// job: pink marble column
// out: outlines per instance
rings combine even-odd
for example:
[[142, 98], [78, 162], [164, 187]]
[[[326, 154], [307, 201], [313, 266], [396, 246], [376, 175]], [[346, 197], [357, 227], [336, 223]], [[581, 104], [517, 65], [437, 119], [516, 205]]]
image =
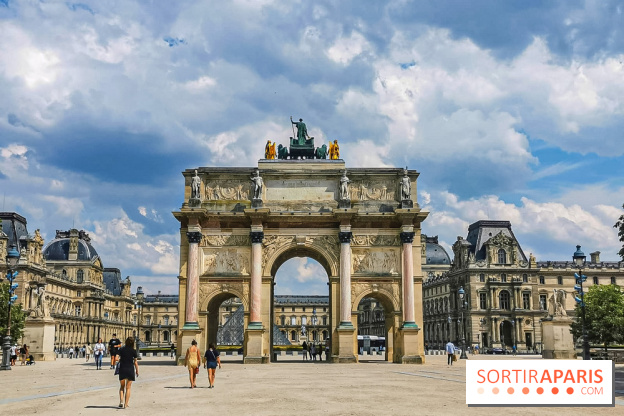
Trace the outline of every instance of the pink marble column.
[[265, 234], [261, 231], [251, 231], [250, 236], [252, 243], [252, 257], [251, 276], [250, 299], [250, 317], [249, 328], [261, 328], [262, 326], [261, 312], [262, 294], [262, 242]]
[[199, 280], [199, 247], [198, 245], [201, 240], [202, 236], [201, 232], [187, 232], [187, 236], [189, 244], [187, 267], [186, 303], [184, 328], [199, 328], [198, 317], [198, 302]]
[[400, 234], [403, 245], [403, 266], [402, 270], [403, 274], [402, 278], [403, 288], [403, 327], [416, 327], [415, 320], [414, 293], [414, 283], [413, 278], [414, 274], [413, 263], [413, 241], [415, 233], [413, 232], [401, 232]]
[[339, 232], [339, 238], [341, 243], [340, 256], [340, 327], [352, 327], [353, 325], [351, 319], [351, 254], [350, 241], [352, 237], [352, 232]]

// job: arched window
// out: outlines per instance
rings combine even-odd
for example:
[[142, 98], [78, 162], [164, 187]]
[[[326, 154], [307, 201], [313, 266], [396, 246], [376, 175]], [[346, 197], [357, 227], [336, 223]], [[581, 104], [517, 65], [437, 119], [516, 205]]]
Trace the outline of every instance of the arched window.
[[558, 284], [561, 285], [563, 284], [563, 278], [560, 276], [558, 276], [557, 279]]
[[327, 330], [324, 330], [322, 334], [323, 334], [323, 340], [326, 340], [324, 341], [328, 340], [329, 336], [329, 334]]
[[510, 308], [510, 295], [508, 291], [506, 290], [502, 290], [499, 295], [500, 305], [500, 309], [507, 310], [511, 309]]
[[77, 282], [78, 284], [82, 284], [84, 279], [84, 272], [82, 270], [78, 270], [77, 273]]
[[499, 249], [498, 252], [498, 263], [501, 264], [505, 264], [507, 263], [506, 256], [506, 251], [503, 249]]
[[145, 331], [145, 342], [151, 342], [151, 332], [149, 331]]

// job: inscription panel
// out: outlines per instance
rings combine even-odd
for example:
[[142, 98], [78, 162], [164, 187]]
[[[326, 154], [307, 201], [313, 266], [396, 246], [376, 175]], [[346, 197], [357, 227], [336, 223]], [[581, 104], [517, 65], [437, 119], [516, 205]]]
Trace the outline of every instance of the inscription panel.
[[268, 179], [265, 181], [266, 187], [266, 201], [299, 201], [303, 200], [318, 201], [330, 201], [335, 200], [337, 185], [337, 181], [327, 180], [286, 179]]

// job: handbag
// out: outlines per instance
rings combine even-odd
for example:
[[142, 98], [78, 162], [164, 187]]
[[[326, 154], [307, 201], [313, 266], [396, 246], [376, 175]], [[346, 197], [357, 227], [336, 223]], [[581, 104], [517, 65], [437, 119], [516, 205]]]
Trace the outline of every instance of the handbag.
[[118, 375], [120, 370], [120, 362], [118, 362], [115, 367], [114, 375]]
[[194, 372], [194, 374], [199, 374], [199, 367], [195, 367]]

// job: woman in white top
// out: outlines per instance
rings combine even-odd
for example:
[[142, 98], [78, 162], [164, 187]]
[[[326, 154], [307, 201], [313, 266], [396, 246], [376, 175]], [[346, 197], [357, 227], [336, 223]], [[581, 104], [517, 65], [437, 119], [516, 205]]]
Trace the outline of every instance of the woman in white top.
[[105, 352], [106, 348], [104, 343], [103, 343], [101, 338], [99, 338], [97, 343], [95, 344], [94, 349], [94, 357], [96, 365], [96, 369], [101, 369], [102, 363], [102, 358]]

